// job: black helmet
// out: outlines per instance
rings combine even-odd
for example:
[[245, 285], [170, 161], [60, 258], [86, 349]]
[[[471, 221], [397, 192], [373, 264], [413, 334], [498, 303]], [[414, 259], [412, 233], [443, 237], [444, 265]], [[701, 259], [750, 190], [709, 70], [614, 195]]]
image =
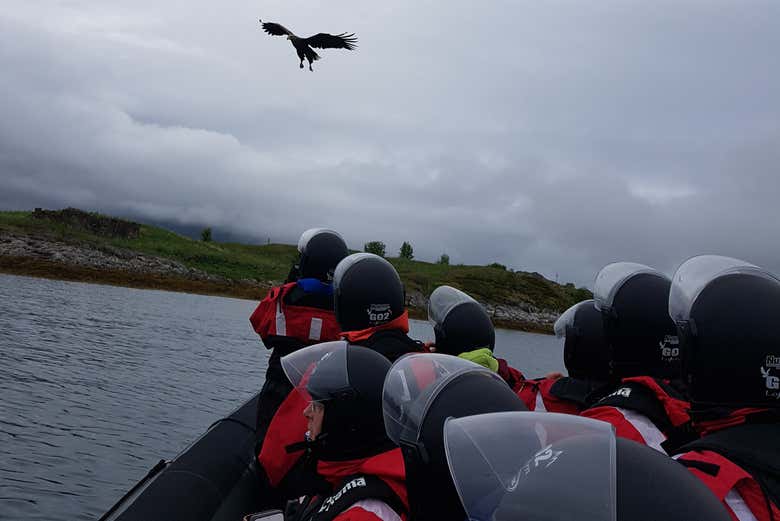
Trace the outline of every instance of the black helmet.
[[581, 417], [552, 413], [535, 413], [500, 412], [447, 420], [444, 430], [448, 466], [469, 521], [522, 521], [526, 520], [563, 521], [575, 520], [600, 521], [728, 521], [730, 515], [714, 494], [684, 467], [664, 454], [629, 440], [616, 437], [613, 429], [608, 423]]
[[391, 364], [384, 356], [370, 349], [340, 341], [312, 345], [281, 358], [282, 366], [289, 380], [299, 391], [303, 389], [312, 399], [323, 403], [325, 408], [322, 430], [322, 440], [319, 457], [324, 460], [354, 459], [380, 453], [392, 447], [385, 433], [382, 411], [382, 384]]
[[401, 447], [406, 471], [406, 480], [412, 519], [464, 519], [464, 513], [447, 469], [443, 437], [443, 425], [447, 418], [464, 416], [486, 412], [527, 410], [524, 404], [499, 376], [487, 369], [464, 359], [442, 354], [411, 354], [398, 360], [387, 375], [383, 391], [383, 409], [387, 434], [390, 439]]
[[303, 278], [315, 278], [325, 282], [330, 281], [337, 264], [348, 255], [347, 245], [341, 235], [332, 230], [321, 228], [312, 228], [304, 232], [299, 239], [298, 248], [300, 255], [298, 266], [298, 277]]
[[680, 351], [676, 328], [668, 313], [668, 299], [671, 282], [669, 278], [650, 267], [633, 263], [621, 262], [605, 266], [597, 275], [594, 286], [595, 307], [602, 313], [605, 337], [609, 345], [612, 377], [646, 376], [678, 378], [680, 374]]
[[590, 380], [608, 380], [610, 375], [610, 351], [604, 337], [602, 315], [594, 306], [593, 299], [583, 301], [571, 307], [562, 314], [555, 323], [554, 328], [555, 333], [558, 338], [565, 337], [564, 348], [564, 362], [569, 375], [574, 378]]
[[669, 313], [678, 326], [684, 351], [683, 369], [688, 382], [692, 405], [697, 409], [712, 407], [743, 407], [780, 408], [780, 280], [768, 271], [740, 260], [719, 256], [707, 255], [692, 258], [681, 265], [675, 273], [669, 299]]
[[348, 256], [339, 263], [335, 270], [334, 279], [335, 312], [337, 321], [343, 331], [358, 331], [390, 322], [404, 313], [404, 289], [399, 276], [394, 267], [384, 258], [368, 253], [357, 253]]
[[487, 313], [481, 304], [465, 293], [455, 288], [446, 285], [436, 288], [431, 294], [428, 305], [428, 317], [433, 327], [435, 335], [435, 343], [437, 352], [454, 355], [481, 348], [489, 348], [492, 352], [495, 342], [495, 334], [494, 327]]

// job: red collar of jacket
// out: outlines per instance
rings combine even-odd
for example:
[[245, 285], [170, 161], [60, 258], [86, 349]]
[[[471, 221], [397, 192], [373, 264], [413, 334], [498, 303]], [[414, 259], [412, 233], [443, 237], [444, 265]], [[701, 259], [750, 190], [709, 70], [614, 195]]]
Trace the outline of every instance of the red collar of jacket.
[[518, 370], [509, 366], [506, 360], [501, 358], [495, 358], [498, 362], [499, 367], [497, 372], [502, 378], [513, 390], [517, 392], [520, 385], [526, 380], [523, 374]]
[[637, 377], [630, 377], [622, 379], [622, 382], [632, 382], [637, 383], [651, 390], [662, 404], [672, 425], [675, 427], [682, 425], [690, 421], [690, 417], [689, 412], [691, 404], [687, 401], [675, 398], [667, 393], [656, 381], [653, 377], [643, 376]]
[[694, 429], [703, 436], [710, 433], [715, 432], [731, 427], [743, 424], [747, 422], [749, 416], [753, 414], [766, 412], [769, 409], [759, 408], [740, 408], [727, 411], [724, 415], [712, 420], [693, 420]]
[[348, 477], [358, 474], [362, 474], [375, 476], [383, 480], [401, 500], [408, 510], [408, 498], [405, 483], [405, 470], [403, 458], [400, 448], [396, 448], [371, 457], [345, 461], [317, 461], [317, 473], [327, 480], [334, 487], [339, 485]]
[[353, 343], [365, 340], [369, 338], [377, 332], [385, 330], [400, 330], [405, 334], [409, 332], [408, 312], [404, 311], [402, 314], [389, 322], [366, 329], [355, 331], [340, 332], [340, 336], [349, 342]]

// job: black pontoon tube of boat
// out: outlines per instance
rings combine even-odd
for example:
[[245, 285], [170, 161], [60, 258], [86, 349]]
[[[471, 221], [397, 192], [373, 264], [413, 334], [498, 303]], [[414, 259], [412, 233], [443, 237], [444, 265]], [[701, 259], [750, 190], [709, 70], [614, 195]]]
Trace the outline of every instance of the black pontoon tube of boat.
[[263, 486], [256, 473], [254, 449], [256, 441], [255, 419], [258, 396], [255, 396], [227, 417], [214, 423], [205, 434], [170, 462], [160, 462], [132, 489], [101, 517], [99, 521], [147, 521], [154, 520], [179, 521], [215, 521], [240, 519], [245, 514], [260, 510]]

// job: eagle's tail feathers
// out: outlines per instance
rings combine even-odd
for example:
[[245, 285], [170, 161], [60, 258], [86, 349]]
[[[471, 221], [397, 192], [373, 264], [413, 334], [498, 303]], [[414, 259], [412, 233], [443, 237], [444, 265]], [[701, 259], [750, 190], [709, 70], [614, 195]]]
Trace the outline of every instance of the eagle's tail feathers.
[[305, 56], [308, 61], [312, 62], [316, 61], [320, 59], [320, 57], [314, 50], [309, 47], [307, 47], [305, 51]]

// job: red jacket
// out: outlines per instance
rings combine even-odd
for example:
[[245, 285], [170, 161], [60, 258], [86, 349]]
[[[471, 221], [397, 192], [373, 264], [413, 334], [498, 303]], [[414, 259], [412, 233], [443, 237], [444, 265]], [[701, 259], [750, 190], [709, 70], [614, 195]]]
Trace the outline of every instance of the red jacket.
[[371, 498], [359, 500], [348, 507], [336, 516], [334, 521], [398, 521], [405, 520], [409, 509], [407, 492], [405, 482], [405, 471], [401, 449], [397, 448], [365, 459], [338, 462], [322, 461], [318, 462], [317, 472], [334, 486], [334, 491], [345, 482], [348, 477], [355, 476], [372, 476], [381, 479], [398, 499], [402, 508], [394, 507], [384, 500]]
[[403, 313], [394, 319], [386, 323], [360, 330], [339, 332], [339, 336], [351, 343], [359, 343], [368, 339], [378, 332], [388, 330], [399, 330], [405, 334], [409, 332], [408, 312], [404, 311]]
[[498, 373], [507, 384], [517, 393], [521, 390], [526, 381], [524, 375], [518, 370], [509, 366], [506, 360], [501, 358], [496, 358], [499, 364]]
[[661, 444], [668, 439], [674, 429], [691, 421], [688, 413], [690, 403], [669, 393], [670, 389], [662, 387], [658, 381], [651, 377], [633, 377], [623, 379], [621, 384], [610, 394], [580, 414], [587, 417], [608, 422], [615, 427], [616, 435], [651, 447], [665, 454]]
[[519, 397], [523, 400], [529, 411], [562, 413], [579, 415], [582, 407], [571, 401], [559, 398], [550, 393], [551, 388], [558, 378], [541, 378], [532, 380], [525, 380], [516, 392]]
[[268, 340], [276, 336], [293, 338], [306, 345], [339, 339], [339, 327], [333, 311], [314, 307], [285, 304], [285, 298], [297, 285], [297, 281], [280, 286], [272, 288], [267, 295], [259, 304], [250, 317], [250, 321], [254, 330], [259, 334], [264, 343], [270, 348]]
[[291, 392], [279, 408], [271, 421], [264, 439], [258, 461], [265, 471], [271, 485], [276, 487], [288, 473], [303, 454], [303, 448], [289, 454], [286, 449], [289, 445], [303, 441], [307, 428], [307, 419], [302, 415], [310, 399], [304, 395], [305, 391], [301, 386], [295, 391]]
[[340, 332], [341, 337], [350, 343], [365, 346], [385, 356], [390, 362], [394, 362], [403, 355], [414, 352], [423, 352], [423, 344], [413, 340], [407, 336], [409, 329], [408, 314], [405, 310], [401, 315], [384, 324], [361, 330], [356, 331]]
[[681, 448], [681, 453], [673, 457], [683, 464], [711, 490], [727, 507], [733, 519], [739, 521], [754, 520], [761, 521], [780, 520], [780, 508], [764, 492], [755, 476], [725, 455], [731, 453], [735, 458], [760, 464], [753, 470], [760, 475], [762, 466], [769, 469], [776, 475], [780, 467], [777, 450], [773, 450], [780, 427], [776, 424], [749, 423], [749, 420], [766, 409], [744, 408], [730, 411], [727, 415], [713, 420], [694, 422], [694, 428], [703, 435], [701, 439]]
[[[764, 496], [758, 483], [749, 473], [723, 456], [711, 451], [691, 451], [674, 457], [683, 464], [697, 477], [724, 503], [735, 521], [763, 521], [780, 520], [780, 508], [771, 501], [772, 516], [767, 507], [767, 500]], [[715, 466], [712, 471], [708, 466]]]

